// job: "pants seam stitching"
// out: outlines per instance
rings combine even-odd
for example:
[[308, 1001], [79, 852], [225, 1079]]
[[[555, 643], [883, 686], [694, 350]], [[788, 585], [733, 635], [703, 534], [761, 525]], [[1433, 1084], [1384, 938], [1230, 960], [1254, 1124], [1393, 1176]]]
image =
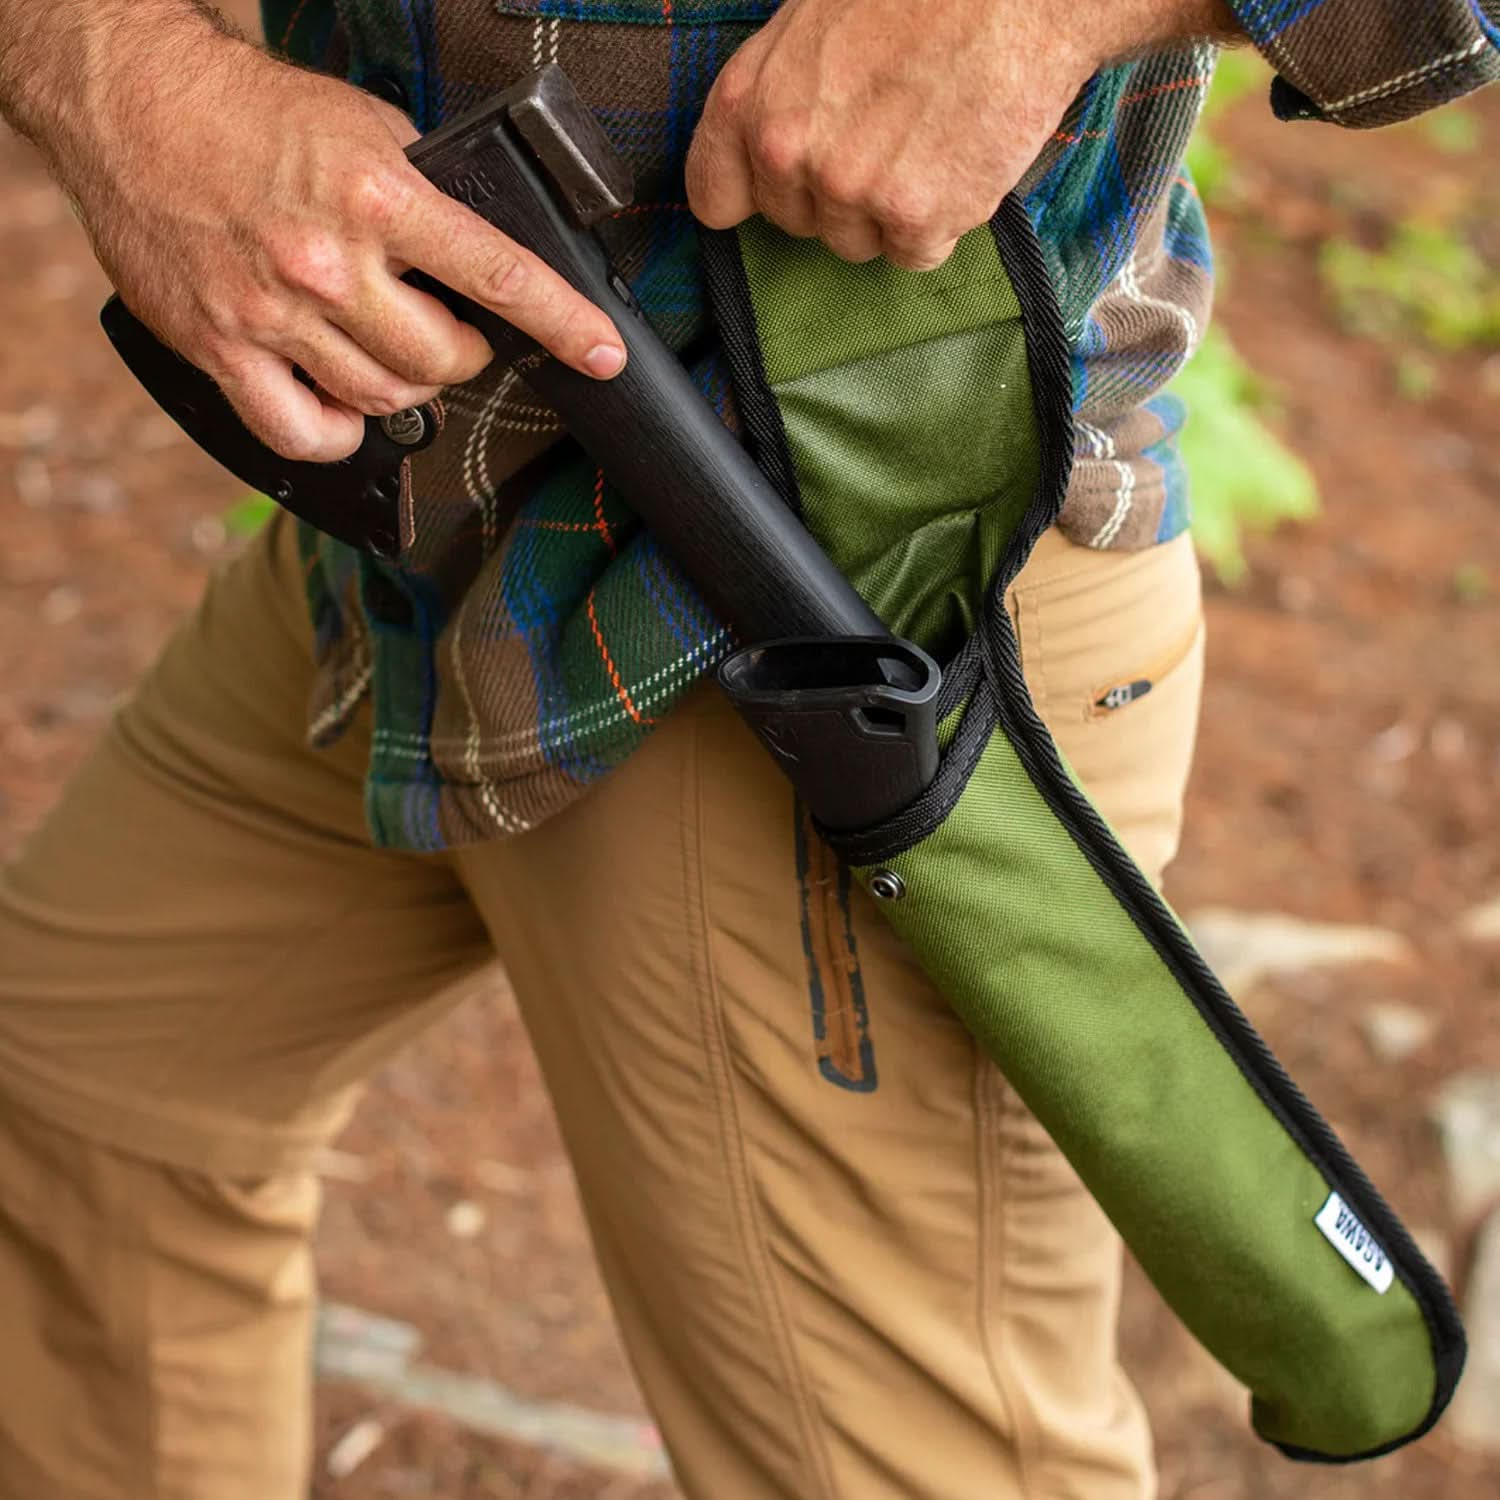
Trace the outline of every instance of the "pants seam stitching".
[[[690, 815], [685, 826], [689, 847], [685, 849], [684, 869], [688, 879], [696, 883], [697, 941], [694, 945], [706, 1003], [704, 1017], [705, 1049], [720, 1078], [719, 1107], [720, 1137], [735, 1206], [734, 1227], [745, 1261], [755, 1266], [756, 1297], [773, 1335], [778, 1357], [793, 1401], [807, 1464], [817, 1473], [818, 1493], [830, 1500], [836, 1497], [830, 1465], [816, 1416], [816, 1403], [795, 1350], [790, 1318], [776, 1290], [773, 1258], [768, 1248], [735, 1096], [731, 1047], [724, 1021], [722, 1000], [710, 949], [708, 885], [701, 852], [704, 845], [698, 757], [699, 728], [695, 722], [691, 745], [692, 759], [688, 777]], [[813, 1500], [812, 1494], [797, 1500]]]
[[[996, 1348], [996, 1330], [1009, 1314], [1005, 1270], [1011, 1259], [1005, 1186], [1014, 1145], [1004, 1128], [1004, 1110], [995, 1106], [996, 1087], [1010, 1089], [976, 1044], [974, 1097], [979, 1195], [981, 1199], [978, 1254], [979, 1336], [993, 1385], [1010, 1422], [1021, 1500], [1035, 1493], [1032, 1477], [1038, 1444], [1031, 1415], [1022, 1396], [1008, 1376], [1009, 1366]], [[1000, 1146], [989, 1145], [998, 1134]]]

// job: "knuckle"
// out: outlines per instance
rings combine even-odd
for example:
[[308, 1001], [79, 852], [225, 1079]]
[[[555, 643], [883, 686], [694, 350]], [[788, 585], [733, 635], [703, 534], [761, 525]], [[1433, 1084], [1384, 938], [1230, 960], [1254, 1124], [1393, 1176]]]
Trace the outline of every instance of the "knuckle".
[[345, 182], [343, 208], [348, 218], [359, 224], [377, 231], [388, 229], [406, 210], [409, 198], [409, 189], [401, 174], [382, 165], [356, 168]]
[[307, 431], [291, 414], [278, 404], [266, 400], [262, 394], [252, 387], [241, 391], [237, 409], [248, 427], [280, 456], [297, 461], [317, 461], [322, 457], [313, 434]]
[[738, 54], [723, 67], [716, 80], [711, 93], [710, 108], [736, 114], [748, 102], [755, 80], [755, 72], [740, 62]]
[[903, 239], [920, 239], [926, 234], [933, 220], [935, 207], [929, 194], [920, 187], [908, 185], [883, 194], [876, 208], [875, 216], [887, 233]]
[[879, 247], [864, 240], [841, 238], [835, 238], [828, 241], [829, 246], [841, 259], [854, 264], [864, 264], [876, 258], [880, 254]]
[[904, 269], [920, 272], [934, 270], [944, 263], [948, 257], [948, 247], [923, 244], [898, 248], [889, 258]]
[[406, 403], [395, 399], [390, 391], [385, 388], [377, 386], [367, 386], [362, 389], [351, 393], [348, 402], [362, 413], [372, 416], [386, 416], [402, 409]]
[[758, 173], [771, 178], [789, 177], [799, 169], [805, 157], [806, 133], [803, 122], [790, 116], [766, 120], [752, 132], [747, 145], [752, 164]]
[[294, 461], [315, 462], [325, 458], [320, 448], [311, 436], [286, 423], [265, 423], [259, 434], [265, 442], [284, 458]]
[[273, 260], [280, 278], [292, 288], [309, 294], [325, 304], [337, 305], [347, 300], [352, 288], [352, 274], [345, 248], [337, 236], [320, 229], [283, 237], [273, 249]]
[[414, 375], [419, 381], [440, 386], [462, 383], [475, 378], [486, 369], [493, 360], [494, 355], [488, 344], [479, 339], [480, 348], [454, 350], [443, 359], [433, 361], [428, 368]]
[[492, 360], [493, 354], [481, 339], [451, 342], [429, 341], [413, 344], [405, 356], [390, 362], [391, 367], [411, 389], [418, 387], [435, 389], [469, 380], [481, 372]]
[[368, 383], [360, 395], [351, 403], [364, 413], [374, 416], [386, 416], [422, 402], [432, 393], [425, 388], [393, 379]]
[[811, 184], [817, 196], [829, 203], [842, 207], [855, 207], [863, 203], [867, 195], [867, 185], [863, 172], [851, 163], [834, 160], [819, 164], [811, 173]]
[[479, 266], [477, 281], [479, 300], [494, 308], [514, 307], [526, 296], [528, 273], [523, 257], [508, 245], [491, 249]]

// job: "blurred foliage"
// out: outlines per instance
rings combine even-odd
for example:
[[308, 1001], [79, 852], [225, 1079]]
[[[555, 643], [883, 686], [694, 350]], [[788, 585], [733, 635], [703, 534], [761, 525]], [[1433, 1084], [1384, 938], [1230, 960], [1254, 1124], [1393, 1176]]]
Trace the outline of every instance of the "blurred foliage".
[[1237, 195], [1234, 160], [1231, 152], [1212, 135], [1211, 123], [1247, 94], [1269, 84], [1269, 70], [1257, 53], [1233, 50], [1221, 55], [1197, 128], [1187, 147], [1186, 166], [1204, 202], [1217, 206], [1232, 204]]
[[1264, 419], [1274, 410], [1274, 398], [1263, 380], [1244, 363], [1222, 330], [1212, 328], [1172, 388], [1188, 405], [1190, 415], [1180, 440], [1181, 453], [1193, 479], [1193, 532], [1197, 546], [1223, 583], [1234, 587], [1248, 572], [1241, 541], [1244, 530], [1266, 531], [1283, 521], [1311, 519], [1319, 510], [1318, 486], [1310, 470], [1279, 438]]
[[1202, 114], [1203, 121], [1211, 121], [1225, 112], [1247, 94], [1260, 87], [1268, 87], [1271, 75], [1269, 67], [1257, 52], [1247, 48], [1227, 50], [1221, 54]]
[[[1251, 370], [1219, 327], [1210, 327], [1198, 350], [1172, 387], [1190, 410], [1179, 446], [1193, 482], [1193, 533], [1198, 549], [1225, 585], [1240, 584], [1248, 570], [1242, 545], [1244, 531], [1267, 531], [1282, 521], [1311, 518], [1319, 509], [1318, 487], [1310, 471], [1267, 423], [1276, 406], [1267, 384]], [[1269, 85], [1270, 71], [1259, 55], [1246, 50], [1223, 53], [1200, 122], [1187, 150], [1187, 167], [1205, 203], [1232, 212], [1241, 200], [1232, 152], [1213, 136], [1212, 124], [1239, 100]]]
[[1395, 374], [1397, 390], [1404, 399], [1418, 403], [1428, 400], [1436, 391], [1440, 377], [1438, 368], [1433, 361], [1422, 354], [1412, 351], [1403, 351], [1396, 357]]
[[1471, 155], [1478, 151], [1481, 143], [1479, 122], [1473, 112], [1457, 107], [1451, 107], [1421, 115], [1414, 123], [1437, 150], [1449, 155]]
[[1500, 279], [1458, 229], [1426, 219], [1408, 219], [1397, 224], [1381, 248], [1369, 249], [1340, 238], [1327, 241], [1320, 250], [1319, 270], [1343, 326], [1354, 334], [1395, 343], [1415, 337], [1446, 350], [1500, 345]]
[[247, 537], [257, 533], [275, 511], [275, 504], [267, 496], [252, 493], [228, 508], [222, 518], [226, 528], [232, 537]]
[[1454, 597], [1462, 604], [1476, 605], [1486, 603], [1493, 595], [1494, 585], [1488, 571], [1483, 565], [1471, 562], [1460, 565], [1454, 572], [1452, 583]]

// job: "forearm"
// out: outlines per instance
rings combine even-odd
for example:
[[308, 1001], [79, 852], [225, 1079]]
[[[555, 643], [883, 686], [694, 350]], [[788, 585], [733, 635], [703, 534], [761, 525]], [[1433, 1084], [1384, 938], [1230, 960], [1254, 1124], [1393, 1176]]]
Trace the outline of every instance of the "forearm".
[[149, 58], [174, 59], [181, 77], [192, 77], [183, 55], [204, 45], [247, 46], [207, 0], [0, 0], [0, 114], [19, 132], [36, 142], [54, 160], [77, 153], [109, 118], [128, 116], [134, 87], [154, 88], [165, 69], [153, 69], [150, 83], [140, 78], [137, 62]]

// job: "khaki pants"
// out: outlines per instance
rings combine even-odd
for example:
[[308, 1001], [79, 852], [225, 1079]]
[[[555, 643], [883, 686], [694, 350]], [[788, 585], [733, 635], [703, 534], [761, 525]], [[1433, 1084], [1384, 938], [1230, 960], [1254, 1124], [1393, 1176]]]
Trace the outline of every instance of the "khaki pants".
[[[514, 987], [558, 1110], [621, 1329], [685, 1492], [696, 1500], [937, 1500], [1146, 1497], [1154, 1484], [1143, 1412], [1114, 1359], [1119, 1244], [1067, 1166], [866, 901], [798, 824], [790, 791], [715, 692], [702, 689], [632, 760], [580, 803], [531, 835], [438, 858], [372, 850], [361, 826], [362, 729], [331, 751], [308, 751], [302, 737], [311, 648], [290, 528], [280, 524], [220, 575], [0, 887], [0, 1500], [297, 1500], [306, 1493], [312, 1235], [319, 1199], [308, 1156], [344, 1121], [359, 1083], [499, 954]], [[1146, 553], [1102, 555], [1047, 536], [1010, 596], [1036, 701], [1084, 782], [1147, 870], [1157, 875], [1174, 850], [1198, 704], [1202, 636], [1196, 567], [1186, 539]], [[1151, 693], [1113, 712], [1092, 707], [1111, 687], [1147, 677]]]

